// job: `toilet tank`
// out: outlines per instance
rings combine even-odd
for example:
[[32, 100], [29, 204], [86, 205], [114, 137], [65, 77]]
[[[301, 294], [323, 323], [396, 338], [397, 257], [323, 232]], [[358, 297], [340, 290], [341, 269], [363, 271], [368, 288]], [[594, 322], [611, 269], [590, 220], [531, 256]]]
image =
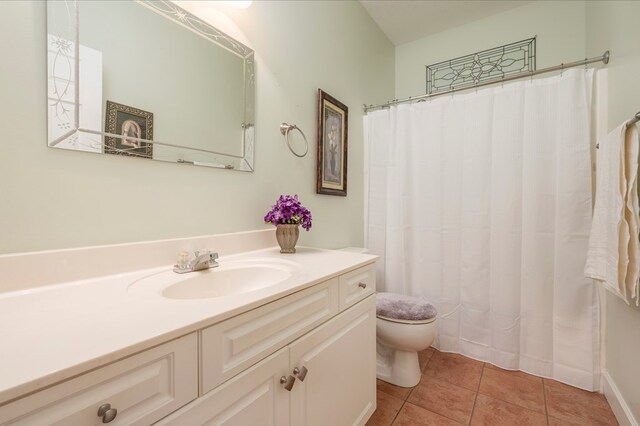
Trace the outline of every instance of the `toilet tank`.
[[338, 249], [340, 251], [352, 252], [356, 253], [360, 253], [365, 254], [369, 253], [369, 250], [367, 248], [357, 247], [346, 247]]

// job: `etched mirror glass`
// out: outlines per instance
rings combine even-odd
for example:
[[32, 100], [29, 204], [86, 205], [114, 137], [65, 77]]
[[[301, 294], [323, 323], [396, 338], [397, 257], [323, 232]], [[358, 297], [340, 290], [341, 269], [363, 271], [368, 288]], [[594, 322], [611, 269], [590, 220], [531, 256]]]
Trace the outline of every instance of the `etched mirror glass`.
[[57, 148], [247, 171], [253, 171], [255, 78], [253, 51], [171, 1], [47, 1], [48, 103], [48, 146]]

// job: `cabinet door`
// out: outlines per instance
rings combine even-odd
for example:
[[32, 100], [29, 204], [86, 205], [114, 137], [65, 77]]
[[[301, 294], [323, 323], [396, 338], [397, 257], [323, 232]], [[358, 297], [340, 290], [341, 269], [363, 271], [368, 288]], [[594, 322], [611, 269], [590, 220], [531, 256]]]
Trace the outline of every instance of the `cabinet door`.
[[268, 426], [289, 425], [289, 393], [280, 382], [281, 376], [288, 376], [289, 366], [288, 348], [284, 348], [231, 379], [215, 389], [156, 424], [161, 425], [191, 426], [200, 425], [235, 425], [240, 426], [255, 425]]
[[363, 425], [375, 410], [376, 402], [375, 296], [372, 295], [296, 341], [290, 345], [290, 369], [306, 367], [307, 373], [303, 381], [297, 380], [291, 394], [291, 424], [296, 426], [307, 425]]

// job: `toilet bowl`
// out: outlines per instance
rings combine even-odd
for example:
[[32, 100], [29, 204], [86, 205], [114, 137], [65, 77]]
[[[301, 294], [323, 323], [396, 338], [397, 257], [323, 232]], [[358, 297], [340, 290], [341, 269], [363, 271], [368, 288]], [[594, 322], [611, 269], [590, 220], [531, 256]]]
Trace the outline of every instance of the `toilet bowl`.
[[377, 346], [377, 377], [382, 380], [401, 387], [413, 387], [420, 381], [421, 373], [419, 365], [418, 352], [430, 347], [436, 337], [436, 309], [424, 299], [390, 293], [377, 293], [377, 315], [376, 324]]

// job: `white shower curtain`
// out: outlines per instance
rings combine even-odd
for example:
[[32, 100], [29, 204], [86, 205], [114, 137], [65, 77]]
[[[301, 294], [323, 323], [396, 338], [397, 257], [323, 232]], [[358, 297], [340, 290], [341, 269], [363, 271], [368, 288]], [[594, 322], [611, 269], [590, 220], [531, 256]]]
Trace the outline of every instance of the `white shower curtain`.
[[590, 157], [592, 100], [594, 75], [592, 70], [576, 69], [548, 78], [507, 84], [453, 96], [446, 95], [423, 103], [405, 104], [367, 114], [364, 122], [368, 162], [367, 247], [378, 256], [378, 290], [428, 297], [439, 311], [437, 347], [442, 351], [456, 352], [506, 368], [520, 370], [594, 391], [599, 385], [599, 315], [596, 288], [583, 274], [592, 208]]

